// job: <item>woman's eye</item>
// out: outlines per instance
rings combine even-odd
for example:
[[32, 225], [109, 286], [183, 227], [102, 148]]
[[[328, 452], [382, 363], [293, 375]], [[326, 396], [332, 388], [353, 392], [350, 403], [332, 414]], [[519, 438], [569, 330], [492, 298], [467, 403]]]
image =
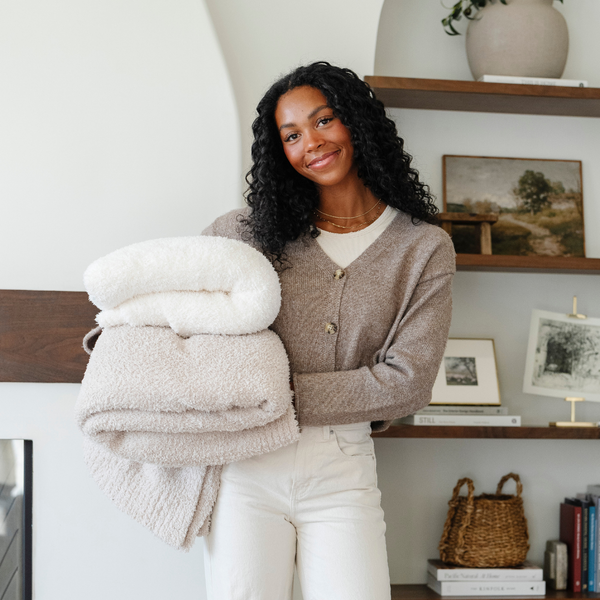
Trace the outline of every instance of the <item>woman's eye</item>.
[[331, 116], [332, 117], [324, 117], [320, 119], [319, 119], [318, 123], [319, 125], [323, 125], [327, 124], [333, 120], [335, 118]]
[[292, 133], [290, 134], [284, 138], [284, 142], [294, 141], [296, 138], [297, 140], [298, 134], [296, 133]]

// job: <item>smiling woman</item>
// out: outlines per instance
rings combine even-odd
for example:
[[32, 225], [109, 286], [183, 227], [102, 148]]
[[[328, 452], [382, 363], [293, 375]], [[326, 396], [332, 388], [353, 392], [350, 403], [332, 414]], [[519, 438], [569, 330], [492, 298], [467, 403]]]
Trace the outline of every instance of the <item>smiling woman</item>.
[[225, 465], [204, 551], [209, 599], [290, 600], [296, 566], [304, 597], [334, 600], [390, 600], [390, 587], [385, 538], [385, 525], [377, 481], [374, 447], [369, 433], [386, 429], [394, 418], [411, 414], [428, 403], [447, 339], [451, 309], [451, 281], [455, 269], [452, 242], [440, 228], [434, 226], [436, 210], [426, 185], [421, 183], [394, 125], [368, 86], [351, 71], [322, 62], [298, 68], [272, 85], [259, 104], [254, 124], [253, 165], [248, 175], [247, 209], [220, 216], [203, 234], [242, 239], [262, 251], [278, 269], [282, 295], [281, 309], [271, 328], [281, 338], [289, 358], [296, 419], [301, 429], [300, 440], [271, 453]]
[[[327, 104], [327, 100], [319, 89], [309, 86], [303, 86], [292, 89], [282, 96], [275, 112], [275, 119], [282, 139], [284, 152], [291, 166], [300, 174], [317, 185], [320, 196], [320, 207], [315, 211], [316, 221], [322, 229], [333, 232], [352, 231], [367, 226], [379, 217], [385, 207], [364, 184], [357, 174], [350, 132]], [[362, 218], [375, 208], [379, 209], [367, 219]], [[323, 218], [328, 216], [338, 222]]]

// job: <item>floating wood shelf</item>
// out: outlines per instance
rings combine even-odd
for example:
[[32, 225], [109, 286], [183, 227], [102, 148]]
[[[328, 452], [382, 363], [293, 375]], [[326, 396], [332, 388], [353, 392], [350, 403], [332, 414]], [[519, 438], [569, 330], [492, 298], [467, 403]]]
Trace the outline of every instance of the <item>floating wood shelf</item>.
[[467, 271], [499, 271], [582, 274], [600, 274], [600, 259], [594, 258], [566, 257], [538, 256], [513, 256], [466, 254], [458, 254], [456, 262], [458, 270]]
[[566, 428], [543, 426], [497, 427], [461, 426], [436, 426], [392, 425], [386, 431], [372, 434], [373, 438], [429, 438], [452, 439], [568, 439], [600, 439], [600, 428]]
[[99, 310], [89, 302], [87, 293], [77, 292], [0, 290], [0, 382], [27, 382], [76, 383], [81, 382], [89, 358], [82, 346], [82, 340], [86, 333], [95, 326], [94, 317]]
[[589, 117], [600, 117], [600, 89], [535, 85], [502, 84], [467, 81], [426, 79], [374, 76], [368, 76], [364, 79], [374, 90], [376, 95], [387, 107], [457, 111]]
[[[401, 585], [395, 584], [391, 586], [392, 590], [391, 596], [392, 600], [440, 600], [442, 597], [425, 585]], [[559, 591], [547, 590], [545, 598], [553, 599], [588, 598], [595, 599], [600, 598], [600, 594], [596, 593], [575, 593], [568, 591]], [[530, 600], [537, 597], [525, 596], [511, 596], [511, 600]], [[493, 598], [491, 595], [484, 598]]]

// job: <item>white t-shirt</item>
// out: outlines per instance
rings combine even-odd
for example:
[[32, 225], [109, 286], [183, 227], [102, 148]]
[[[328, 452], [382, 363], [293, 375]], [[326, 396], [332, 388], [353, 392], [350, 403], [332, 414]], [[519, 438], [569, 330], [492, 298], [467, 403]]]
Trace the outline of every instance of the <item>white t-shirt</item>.
[[378, 219], [364, 229], [358, 231], [347, 233], [334, 233], [320, 229], [320, 235], [316, 238], [323, 251], [337, 264], [342, 268], [346, 268], [349, 265], [357, 258], [380, 236], [393, 220], [399, 211], [388, 205]]

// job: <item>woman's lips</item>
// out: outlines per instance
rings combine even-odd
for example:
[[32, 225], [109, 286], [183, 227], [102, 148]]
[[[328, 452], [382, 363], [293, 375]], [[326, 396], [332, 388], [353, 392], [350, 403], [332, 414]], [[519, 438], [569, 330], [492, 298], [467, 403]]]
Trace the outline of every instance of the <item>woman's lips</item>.
[[340, 150], [338, 150], [326, 153], [314, 159], [308, 164], [308, 168], [315, 170], [319, 170], [324, 168], [330, 165], [336, 158]]

